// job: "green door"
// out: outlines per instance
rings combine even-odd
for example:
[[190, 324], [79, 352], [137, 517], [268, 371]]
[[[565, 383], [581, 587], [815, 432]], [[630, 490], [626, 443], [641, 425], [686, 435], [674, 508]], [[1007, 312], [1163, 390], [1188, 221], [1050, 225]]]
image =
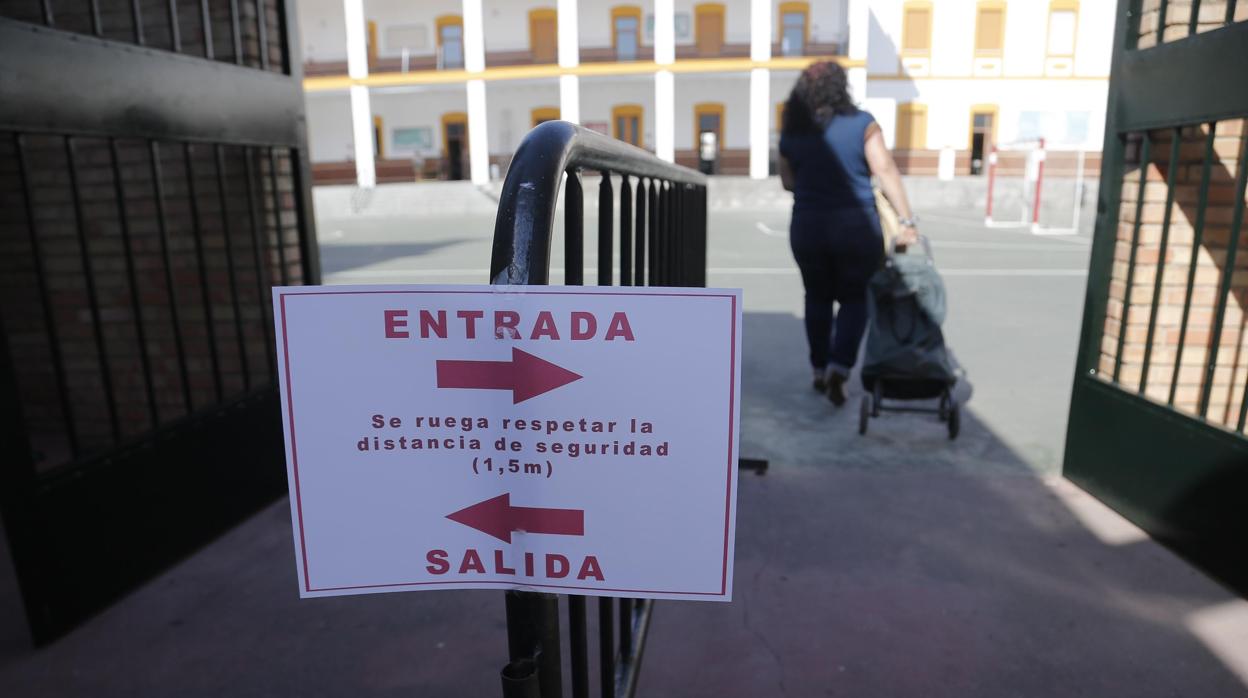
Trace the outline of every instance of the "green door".
[[1165, 0], [1118, 0], [1097, 222], [1065, 453], [1064, 474], [1227, 583], [1248, 591], [1248, 437], [1248, 251], [1242, 238], [1248, 157], [1248, 93], [1242, 68], [1248, 60], [1248, 1], [1216, 0], [1170, 3]]

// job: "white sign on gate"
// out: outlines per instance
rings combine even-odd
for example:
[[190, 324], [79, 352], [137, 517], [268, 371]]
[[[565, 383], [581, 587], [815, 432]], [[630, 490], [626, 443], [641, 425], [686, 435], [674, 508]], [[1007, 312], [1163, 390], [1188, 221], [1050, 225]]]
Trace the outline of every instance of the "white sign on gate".
[[304, 597], [428, 589], [509, 588], [592, 595], [728, 601], [732, 593], [740, 387], [741, 291], [713, 289], [479, 286], [337, 286], [274, 288], [276, 338], [300, 594]]

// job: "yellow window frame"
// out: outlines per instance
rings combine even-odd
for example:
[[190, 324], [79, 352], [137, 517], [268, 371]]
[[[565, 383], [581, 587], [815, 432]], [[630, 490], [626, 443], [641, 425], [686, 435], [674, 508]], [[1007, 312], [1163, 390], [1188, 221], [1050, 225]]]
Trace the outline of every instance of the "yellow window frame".
[[[1079, 0], [1051, 0], [1046, 25], [1045, 45], [1046, 57], [1053, 58], [1074, 58], [1077, 45], [1079, 22]], [[1071, 49], [1070, 53], [1049, 53], [1051, 22], [1052, 15], [1056, 12], [1063, 12], [1068, 11], [1074, 13], [1074, 23]]]
[[[975, 57], [998, 57], [1003, 55], [1006, 41], [1007, 17], [1005, 0], [981, 0], [977, 3], [976, 10], [975, 28], [973, 37]], [[981, 25], [985, 12], [1000, 12], [1000, 46], [996, 48], [979, 46]]]
[[[897, 114], [894, 147], [899, 150], [926, 149], [926, 133], [928, 109], [926, 104], [911, 102], [897, 104]], [[916, 131], [915, 126], [916, 117], [922, 119], [923, 129]]]
[[640, 6], [634, 5], [620, 5], [611, 8], [610, 13], [610, 26], [612, 41], [612, 47], [613, 51], [618, 51], [618, 38], [617, 19], [624, 17], [631, 17], [637, 19], [637, 40], [639, 49], [642, 44], [642, 38], [644, 34], [644, 28], [642, 24], [642, 14]]
[[[903, 6], [902, 21], [901, 54], [907, 56], [930, 56], [934, 27], [934, 10], [933, 3], [929, 0], [908, 0]], [[908, 48], [907, 41], [908, 15], [917, 11], [927, 12], [927, 34], [923, 42], [924, 48]]]
[[694, 149], [697, 150], [700, 146], [700, 116], [705, 115], [715, 115], [719, 117], [719, 125], [717, 131], [717, 145], [720, 150], [724, 150], [724, 137], [726, 109], [724, 103], [700, 103], [694, 105], [693, 136]]
[[808, 2], [793, 2], [780, 2], [777, 14], [777, 43], [783, 40], [783, 19], [786, 14], [799, 13], [803, 14], [804, 44], [809, 44], [810, 32], [810, 7]]
[[992, 117], [992, 125], [988, 137], [988, 141], [985, 156], [987, 155], [991, 147], [997, 143], [997, 133], [999, 125], [999, 107], [995, 104], [975, 104], [970, 107], [968, 123], [968, 130], [967, 149], [969, 150], [973, 144], [973, 136], [975, 129], [974, 120], [976, 115], [983, 114], [990, 114]]
[[468, 119], [466, 112], [448, 112], [441, 115], [442, 145], [442, 157], [445, 158], [449, 155], [449, 133], [448, 126], [455, 124], [463, 124], [464, 128], [464, 143], [466, 149], [468, 141], [467, 135]]
[[613, 106], [611, 114], [611, 129], [615, 138], [619, 140], [625, 140], [619, 128], [619, 122], [620, 118], [637, 117], [637, 141], [636, 146], [644, 148], [644, 108], [638, 104], [624, 104]]
[[555, 120], [559, 120], [561, 113], [559, 107], [544, 106], [532, 109], [531, 114], [531, 122], [533, 127], [535, 127], [544, 121]]
[[535, 39], [536, 37], [536, 25], [538, 21], [543, 20], [554, 19], [556, 23], [555, 54], [557, 62], [558, 50], [558, 17], [557, 10], [552, 8], [537, 8], [529, 11], [529, 40], [530, 54], [535, 56], [537, 47]]

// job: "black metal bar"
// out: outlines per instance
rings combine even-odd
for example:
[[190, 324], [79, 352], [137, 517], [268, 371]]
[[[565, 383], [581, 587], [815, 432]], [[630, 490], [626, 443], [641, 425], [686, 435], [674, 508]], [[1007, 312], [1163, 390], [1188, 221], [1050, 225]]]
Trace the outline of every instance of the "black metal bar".
[[1156, 32], [1156, 44], [1161, 45], [1164, 41], [1164, 34], [1165, 22], [1168, 10], [1168, 0], [1160, 0], [1158, 19], [1158, 26]]
[[269, 55], [267, 33], [267, 6], [265, 0], [252, 0], [255, 4], [257, 17], [258, 42], [260, 57], [260, 65], [263, 70], [268, 71], [270, 62]]
[[234, 55], [234, 63], [237, 65], [243, 65], [243, 53], [241, 39], [241, 31], [239, 13], [238, 0], [230, 0], [229, 4], [231, 28], [232, 48]]
[[558, 597], [553, 594], [516, 591], [506, 591], [506, 606], [509, 658], [512, 662], [529, 658], [537, 664], [541, 698], [561, 698], [562, 692]]
[[51, 0], [41, 0], [42, 16], [45, 26], [50, 27], [55, 27], [54, 17]]
[[182, 49], [181, 42], [179, 21], [178, 8], [177, 6], [178, 0], [168, 0], [167, 6], [169, 11], [170, 33], [172, 50], [177, 53], [180, 53]]
[[1166, 183], [1167, 193], [1157, 261], [1151, 305], [1139, 386], [1139, 393], [1144, 395], [1148, 382], [1148, 373], [1151, 361], [1152, 345], [1155, 334], [1156, 322], [1159, 309], [1162, 286], [1175, 193], [1175, 182], [1180, 154], [1181, 139], [1181, 127], [1174, 127], [1171, 131], [1170, 161], [1168, 166]]
[[603, 170], [601, 174], [599, 190], [598, 241], [598, 261], [597, 284], [601, 286], [611, 286], [613, 281], [612, 258], [613, 226], [613, 193], [610, 172]]
[[301, 270], [300, 285], [317, 285], [321, 283], [320, 249], [315, 230], [315, 215], [313, 210], [311, 186], [312, 178], [311, 166], [306, 157], [306, 150], [292, 148], [287, 151], [291, 170], [290, 176], [293, 205], [292, 211], [299, 243]]
[[1235, 12], [1237, 4], [1237, 0], [1227, 0], [1226, 7], [1226, 11], [1224, 21], [1225, 24], [1229, 25], [1234, 23]]
[[646, 268], [646, 286], [658, 286], [661, 281], [659, 277], [659, 242], [663, 226], [663, 180], [650, 180], [650, 230], [646, 231], [646, 236], [650, 237], [650, 256]]
[[627, 598], [621, 598], [619, 601], [619, 644], [622, 661], [626, 661], [631, 652], [633, 636], [633, 615], [634, 603], [633, 599]]
[[540, 698], [540, 679], [538, 674], [537, 665], [532, 659], [520, 659], [508, 663], [501, 672], [501, 678], [504, 698]]
[[186, 358], [185, 345], [181, 327], [177, 293], [173, 270], [173, 260], [170, 248], [164, 199], [164, 190], [162, 168], [160, 162], [159, 145], [154, 141], [149, 141], [149, 153], [161, 251], [175, 346], [183, 389], [184, 404], [188, 415], [193, 411], [193, 399]]
[[267, 234], [262, 242], [263, 227], [258, 219], [255, 195], [255, 178], [252, 171], [254, 165], [259, 162], [252, 148], [245, 148], [243, 152], [245, 178], [257, 288], [257, 295], [260, 319], [266, 338], [266, 352], [270, 379], [275, 375], [274, 328], [270, 320], [272, 303], [271, 295], [268, 291], [271, 287], [268, 278], [268, 257]]
[[1189, 30], [1188, 37], [1197, 34], [1199, 12], [1200, 10], [1201, 0], [1191, 0], [1189, 23]]
[[632, 269], [632, 214], [633, 196], [629, 176], [625, 174], [621, 176], [620, 199], [620, 242], [619, 246], [620, 268], [620, 277], [619, 286], [633, 286]]
[[219, 196], [226, 267], [232, 311], [234, 316], [236, 338], [240, 362], [240, 371], [245, 389], [251, 388], [251, 377], [246, 352], [246, 343], [236, 276], [229, 218], [228, 201], [224, 172], [224, 164], [223, 145], [215, 144], [214, 151], [217, 185]]
[[93, 328], [93, 333], [98, 353], [98, 363], [101, 374], [102, 390], [105, 396], [109, 414], [109, 420], [114, 441], [121, 441], [121, 430], [107, 347], [104, 336], [98, 294], [95, 282], [95, 275], [86, 233], [86, 221], [82, 210], [73, 137], [65, 137], [64, 141], [67, 169], [75, 220], [76, 233], [89, 311]]
[[192, 152], [190, 143], [183, 143], [183, 153], [193, 242], [204, 313], [210, 359], [212, 369], [216, 400], [220, 402], [224, 394], [222, 374], [220, 364], [216, 333], [216, 323], [207, 271], [194, 171], [192, 161]]
[[570, 661], [571, 671], [572, 693], [573, 698], [589, 698], [588, 659], [586, 611], [585, 597], [577, 595], [568, 595]]
[[614, 622], [613, 599], [609, 597], [598, 598], [599, 613], [600, 685], [602, 698], [614, 698], [615, 692], [615, 673]]
[[274, 221], [276, 240], [276, 246], [280, 266], [279, 277], [283, 286], [289, 285], [289, 273], [285, 247], [284, 232], [282, 222], [282, 209], [278, 175], [277, 161], [272, 146], [268, 150], [269, 173], [274, 211]]
[[1208, 200], [1208, 196], [1214, 152], [1213, 148], [1216, 134], [1216, 122], [1210, 122], [1207, 126], [1209, 132], [1206, 136], [1197, 213], [1193, 228], [1193, 236], [1186, 286], [1184, 305], [1182, 314], [1171, 385], [1168, 397], [1167, 404], [1173, 406], [1175, 402], [1189, 320], [1196, 271], [1203, 239], [1204, 226]]
[[206, 59], [213, 60], [215, 57], [215, 49], [213, 45], [213, 38], [211, 26], [212, 22], [210, 10], [208, 4], [208, 0], [199, 0], [202, 28], [202, 36], [204, 44], [204, 55]]
[[89, 5], [93, 35], [99, 37], [103, 35], [103, 30], [98, 0], [90, 0]]
[[48, 336], [49, 353], [56, 378], [59, 402], [65, 421], [67, 439], [72, 457], [76, 458], [80, 453], [79, 440], [74, 418], [73, 403], [70, 398], [58, 328], [51, 303], [43, 252], [36, 224], [33, 203], [33, 197], [28, 174], [28, 164], [25, 154], [25, 136], [15, 133], [13, 138], [26, 217], [28, 233], [43, 318]]
[[1231, 288], [1241, 229], [1244, 216], [1244, 199], [1248, 182], [1248, 137], [1241, 137], [1241, 146], [1237, 161], [1238, 167], [1235, 195], [1235, 201], [1225, 262], [1220, 285], [1217, 307], [1214, 318], [1214, 325], [1199, 409], [1201, 418], [1206, 416], [1214, 378], [1226, 306]]
[[541, 124], [528, 133], [513, 157], [502, 189], [496, 222], [491, 267], [491, 281], [495, 283], [522, 284], [548, 278], [549, 263], [557, 186], [563, 172], [577, 167], [702, 184], [706, 176], [686, 168], [667, 163], [636, 147], [563, 121], [552, 121]]
[[646, 180], [639, 178], [636, 193], [636, 204], [635, 217], [636, 225], [633, 274], [634, 272], [633, 286], [644, 286], [646, 282], [646, 247], [647, 207], [648, 193]]
[[140, 0], [131, 0], [131, 11], [134, 35], [134, 41], [138, 46], [146, 46], [145, 36], [142, 24], [142, 16]]
[[638, 600], [636, 604], [637, 609], [633, 616], [634, 620], [634, 626], [633, 635], [636, 639], [621, 664], [618, 671], [617, 695], [621, 698], [631, 698], [635, 695], [649, 627], [653, 613], [654, 600]]
[[[583, 231], [584, 218], [583, 213], [583, 190], [579, 174], [576, 170], [568, 170], [564, 189], [565, 221], [565, 285], [583, 285], [584, 252]], [[534, 283], [545, 283], [547, 279], [530, 279]]]
[[128, 284], [130, 290], [131, 310], [133, 314], [141, 367], [147, 400], [151, 427], [155, 429], [159, 421], [155, 390], [136, 271], [126, 201], [126, 197], [120, 165], [116, 140], [109, 138], [109, 147], [114, 190], [118, 208], [120, 232]]
[[[1113, 382], [1118, 383], [1121, 369], [1129, 313], [1131, 302], [1131, 293], [1134, 276], [1136, 255], [1147, 181], [1147, 174], [1151, 157], [1151, 135], [1144, 131], [1140, 159], [1140, 178], [1129, 255], [1129, 259], [1122, 306], [1114, 369], [1112, 376]], [[1118, 233], [1115, 229], [1115, 239]]]

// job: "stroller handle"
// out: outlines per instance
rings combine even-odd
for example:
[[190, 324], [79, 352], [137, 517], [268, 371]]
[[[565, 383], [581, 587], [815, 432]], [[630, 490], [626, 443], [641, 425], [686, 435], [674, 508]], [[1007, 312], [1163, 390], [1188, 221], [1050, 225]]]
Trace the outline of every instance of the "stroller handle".
[[[929, 261], [934, 263], [934, 256], [932, 252], [930, 241], [928, 237], [924, 235], [919, 235], [918, 240], [923, 249], [924, 254]], [[895, 254], [904, 252], [909, 248], [894, 239], [892, 253]]]

